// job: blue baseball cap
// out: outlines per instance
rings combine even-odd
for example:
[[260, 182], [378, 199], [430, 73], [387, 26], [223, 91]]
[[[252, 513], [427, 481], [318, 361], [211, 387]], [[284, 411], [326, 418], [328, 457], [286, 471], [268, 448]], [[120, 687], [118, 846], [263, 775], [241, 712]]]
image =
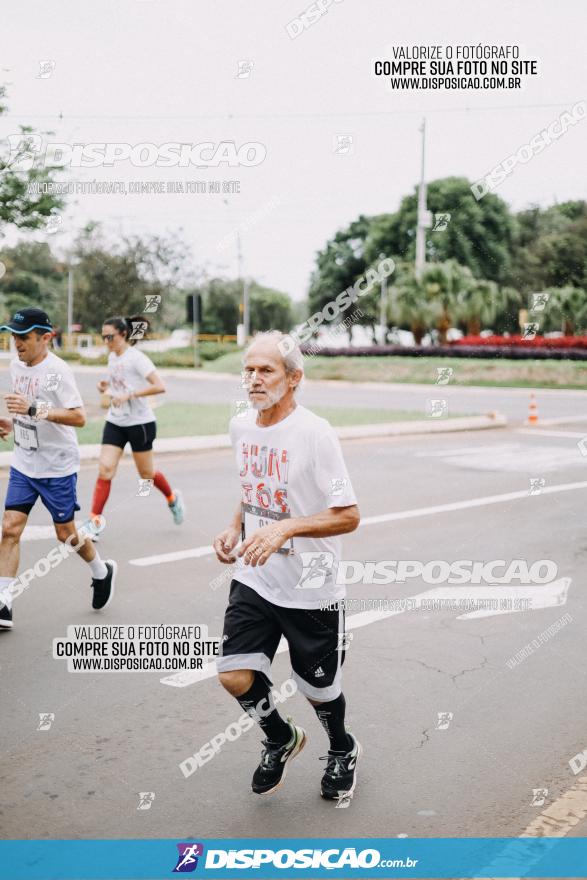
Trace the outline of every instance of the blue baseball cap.
[[43, 310], [36, 308], [26, 308], [16, 312], [8, 324], [0, 326], [0, 330], [4, 331], [8, 331], [19, 334], [24, 334], [29, 332], [34, 329], [41, 329], [49, 332], [53, 332], [53, 326], [48, 316]]

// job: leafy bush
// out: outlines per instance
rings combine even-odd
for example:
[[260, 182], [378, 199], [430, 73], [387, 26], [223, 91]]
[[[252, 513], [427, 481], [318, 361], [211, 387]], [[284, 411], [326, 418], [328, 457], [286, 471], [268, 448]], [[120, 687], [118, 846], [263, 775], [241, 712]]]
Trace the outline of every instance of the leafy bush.
[[236, 343], [221, 343], [208, 341], [204, 341], [199, 344], [199, 350], [202, 360], [207, 360], [212, 361], [224, 355], [238, 350]]

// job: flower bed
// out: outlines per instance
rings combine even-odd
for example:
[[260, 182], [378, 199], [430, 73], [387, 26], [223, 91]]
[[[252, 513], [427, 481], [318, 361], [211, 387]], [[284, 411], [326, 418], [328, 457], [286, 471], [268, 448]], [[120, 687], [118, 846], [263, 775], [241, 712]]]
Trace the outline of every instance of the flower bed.
[[546, 338], [542, 336], [536, 336], [532, 339], [525, 339], [519, 335], [507, 336], [466, 336], [449, 344], [453, 346], [488, 346], [492, 347], [503, 346], [509, 347], [520, 346], [526, 348], [569, 349], [587, 349], [587, 336], [565, 336], [550, 338]]
[[[583, 346], [533, 345], [524, 340], [520, 345], [511, 342], [517, 337], [510, 337], [500, 344], [488, 343], [486, 338], [479, 338], [482, 343], [470, 344], [463, 340], [442, 346], [428, 346], [424, 347], [389, 345], [385, 346], [375, 345], [366, 347], [322, 348], [305, 345], [301, 347], [302, 353], [308, 356], [318, 355], [325, 358], [365, 358], [383, 356], [395, 356], [421, 358], [434, 357], [527, 360], [587, 360], [587, 338]], [[559, 343], [562, 339], [544, 340], [549, 343]]]

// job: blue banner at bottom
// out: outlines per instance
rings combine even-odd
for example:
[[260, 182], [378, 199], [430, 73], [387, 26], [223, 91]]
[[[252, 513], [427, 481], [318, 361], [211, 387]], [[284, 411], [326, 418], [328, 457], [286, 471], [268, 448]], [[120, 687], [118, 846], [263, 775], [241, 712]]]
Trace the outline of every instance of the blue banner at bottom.
[[251, 876], [258, 878], [380, 878], [519, 878], [524, 877], [587, 878], [587, 838], [560, 838], [306, 839], [187, 839], [135, 840], [24, 840], [0, 842], [0, 879], [5, 880], [159, 880], [183, 874], [202, 877], [231, 878]]

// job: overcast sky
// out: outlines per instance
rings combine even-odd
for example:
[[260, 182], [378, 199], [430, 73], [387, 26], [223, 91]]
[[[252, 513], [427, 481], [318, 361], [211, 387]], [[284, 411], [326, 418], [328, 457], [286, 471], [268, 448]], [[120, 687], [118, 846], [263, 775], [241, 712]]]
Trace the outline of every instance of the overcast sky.
[[[303, 0], [216, 0], [211, 4], [186, 0], [100, 0], [91, 4], [21, 0], [3, 20], [2, 78], [8, 84], [10, 116], [0, 118], [1, 137], [17, 132], [20, 123], [56, 132], [52, 140], [67, 143], [261, 142], [268, 152], [260, 166], [246, 168], [137, 168], [126, 162], [109, 169], [72, 169], [69, 180], [240, 180], [241, 194], [71, 195], [60, 231], [46, 239], [62, 250], [85, 221], [100, 220], [111, 231], [164, 233], [182, 227], [198, 264], [236, 276], [236, 245], [225, 238], [241, 226], [245, 273], [300, 299], [306, 294], [316, 251], [338, 230], [360, 215], [394, 211], [419, 180], [420, 117], [427, 116], [427, 179], [463, 174], [474, 181], [524, 144], [568, 107], [587, 97], [584, 42], [586, 17], [584, 0], [480, 0], [342, 0], [293, 40], [284, 26], [310, 5]], [[413, 91], [393, 94], [372, 72], [374, 59], [390, 57], [390, 45], [473, 44], [519, 44], [523, 57], [539, 59], [539, 76], [528, 79], [522, 91]], [[585, 166], [587, 124], [585, 119], [530, 162], [518, 166], [497, 191], [514, 209], [587, 196]], [[352, 135], [352, 154], [340, 155], [333, 151], [336, 135]], [[56, 62], [50, 77], [38, 78], [40, 60]], [[253, 63], [249, 77], [237, 78], [239, 60]]]

